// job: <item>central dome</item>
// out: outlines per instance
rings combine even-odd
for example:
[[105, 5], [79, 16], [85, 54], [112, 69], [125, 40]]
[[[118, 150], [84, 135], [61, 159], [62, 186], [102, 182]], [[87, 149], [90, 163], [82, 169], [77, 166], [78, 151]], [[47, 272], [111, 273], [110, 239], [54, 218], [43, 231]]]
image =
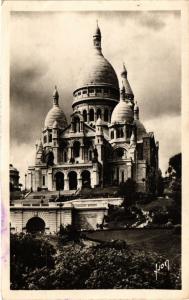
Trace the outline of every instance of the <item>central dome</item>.
[[119, 89], [119, 85], [117, 76], [112, 66], [108, 61], [108, 60], [104, 58], [103, 54], [99, 51], [95, 49], [93, 49], [86, 63], [86, 64], [79, 75], [79, 79], [77, 83], [77, 89], [80, 88], [91, 85], [108, 85], [114, 88]]

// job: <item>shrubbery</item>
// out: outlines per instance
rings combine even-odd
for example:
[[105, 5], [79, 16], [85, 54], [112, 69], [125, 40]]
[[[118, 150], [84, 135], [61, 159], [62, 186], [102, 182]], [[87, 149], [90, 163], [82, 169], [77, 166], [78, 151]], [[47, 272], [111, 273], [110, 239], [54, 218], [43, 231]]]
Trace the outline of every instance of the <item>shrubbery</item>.
[[[163, 270], [158, 274], [158, 281], [154, 274], [155, 264], [163, 262], [164, 258], [153, 252], [149, 252], [128, 246], [125, 241], [119, 241], [108, 242], [92, 247], [84, 247], [78, 244], [73, 243], [59, 249], [60, 253], [56, 257], [55, 262], [53, 257], [54, 253], [51, 248], [51, 245], [39, 241], [41, 246], [39, 250], [35, 245], [38, 242], [35, 238], [33, 242], [30, 241], [29, 244], [34, 243], [28, 255], [28, 259], [15, 259], [13, 264], [13, 252], [11, 255], [11, 260], [12, 288], [21, 289], [102, 289], [123, 288], [127, 289], [136, 288], [151, 288], [176, 289], [180, 289], [180, 275], [179, 268], [175, 265], [171, 264], [171, 271]], [[23, 237], [19, 244], [28, 244], [28, 237]], [[36, 256], [38, 256], [37, 261], [28, 268], [27, 266], [31, 263]], [[23, 279], [16, 285], [18, 273]], [[46, 263], [47, 258], [43, 259], [46, 255], [47, 252], [49, 258], [52, 263]], [[17, 267], [17, 273], [13, 272]], [[28, 248], [24, 246], [25, 252]], [[20, 255], [21, 257], [23, 252], [21, 250]], [[11, 237], [15, 242], [15, 237]]]

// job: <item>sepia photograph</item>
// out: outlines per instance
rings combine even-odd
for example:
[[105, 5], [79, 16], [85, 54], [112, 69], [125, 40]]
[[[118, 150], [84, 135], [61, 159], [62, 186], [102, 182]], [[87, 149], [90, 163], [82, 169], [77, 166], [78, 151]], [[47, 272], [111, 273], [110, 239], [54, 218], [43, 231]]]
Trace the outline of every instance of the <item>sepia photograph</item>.
[[181, 10], [139, 10], [104, 10], [94, 9], [84, 10], [16, 10], [10, 12], [10, 64], [9, 68], [10, 76], [10, 107], [9, 112], [10, 122], [9, 189], [10, 281], [9, 285], [10, 291], [71, 290], [178, 290], [182, 290], [182, 173], [181, 116], [182, 62], [181, 33], [182, 23]]

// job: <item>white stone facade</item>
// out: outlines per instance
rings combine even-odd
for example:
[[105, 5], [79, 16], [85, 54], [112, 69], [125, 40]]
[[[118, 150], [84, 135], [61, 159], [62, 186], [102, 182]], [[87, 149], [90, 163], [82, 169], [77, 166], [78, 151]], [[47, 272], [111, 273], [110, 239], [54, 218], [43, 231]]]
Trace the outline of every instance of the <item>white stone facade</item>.
[[101, 34], [98, 27], [93, 36], [93, 51], [86, 67], [79, 76], [79, 81], [73, 93], [73, 101], [72, 103], [73, 111], [70, 124], [67, 123], [64, 113], [59, 106], [59, 96], [56, 88], [53, 97], [53, 107], [46, 116], [44, 129], [42, 132], [41, 139], [36, 145], [36, 154], [35, 165], [28, 167], [27, 188], [34, 191], [43, 190], [55, 191], [58, 190], [78, 190], [85, 186], [93, 188], [97, 186], [110, 185], [118, 185], [131, 177], [137, 183], [138, 191], [147, 192], [154, 188], [155, 180], [158, 170], [158, 145], [155, 141], [153, 133], [147, 133], [143, 125], [139, 120], [139, 110], [138, 106], [134, 100], [134, 95], [127, 78], [127, 73], [125, 65], [121, 74], [123, 85], [120, 93], [117, 76], [112, 66], [104, 57], [101, 50]]

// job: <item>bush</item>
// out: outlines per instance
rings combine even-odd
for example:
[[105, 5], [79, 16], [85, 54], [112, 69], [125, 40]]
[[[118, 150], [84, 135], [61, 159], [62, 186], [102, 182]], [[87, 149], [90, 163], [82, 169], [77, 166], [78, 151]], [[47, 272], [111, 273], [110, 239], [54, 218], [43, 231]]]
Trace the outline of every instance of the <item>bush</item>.
[[110, 243], [105, 243], [102, 245], [86, 248], [75, 244], [64, 247], [64, 249], [57, 258], [55, 267], [49, 271], [45, 268], [33, 271], [26, 277], [26, 284], [28, 289], [106, 289], [121, 288], [128, 289], [133, 288], [137, 289], [148, 288], [175, 289], [180, 288], [180, 272], [178, 267], [172, 263], [171, 272], [165, 269], [158, 274], [158, 281], [156, 280], [154, 272], [155, 264], [164, 262], [165, 258], [161, 257], [157, 254], [153, 252], [149, 252], [139, 249], [128, 247], [127, 243], [120, 241], [114, 241]]

